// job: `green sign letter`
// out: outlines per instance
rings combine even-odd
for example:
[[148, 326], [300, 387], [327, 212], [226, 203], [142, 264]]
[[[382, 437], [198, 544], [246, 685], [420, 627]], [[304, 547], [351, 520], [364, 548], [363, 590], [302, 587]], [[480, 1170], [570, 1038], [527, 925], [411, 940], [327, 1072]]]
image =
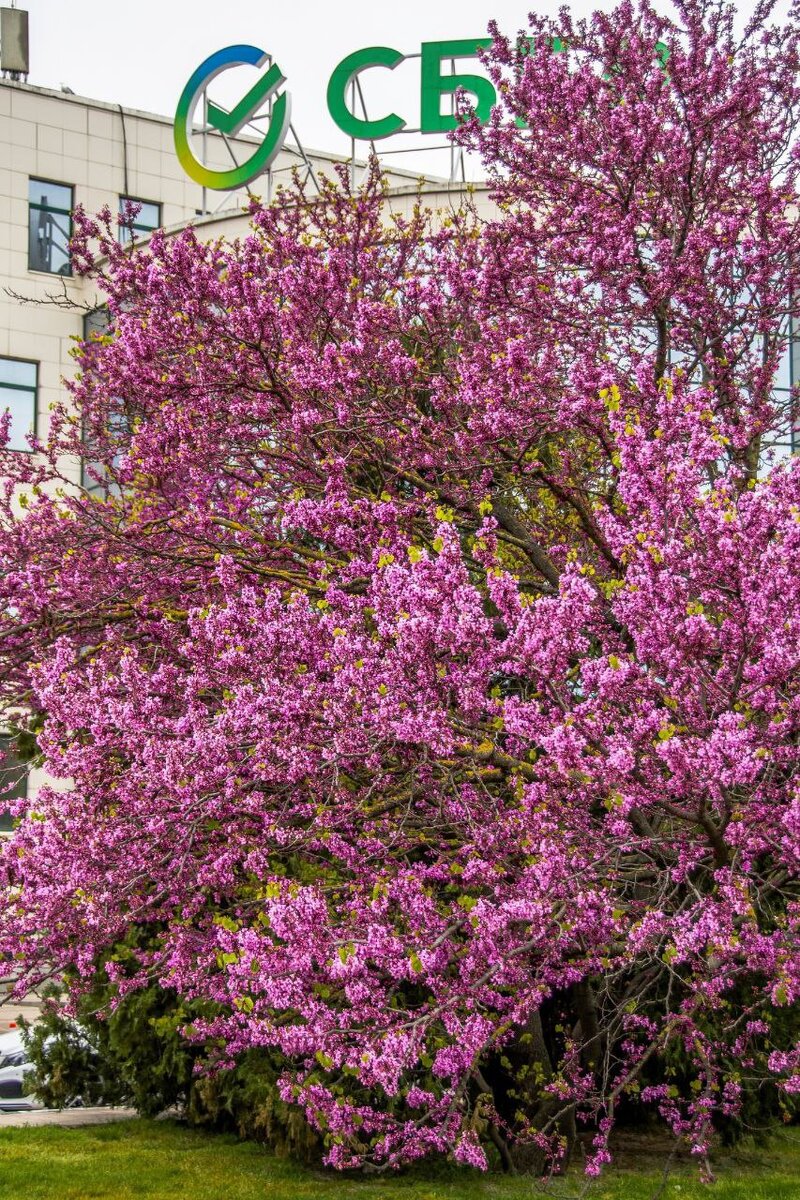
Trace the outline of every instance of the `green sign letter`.
[[458, 118], [450, 114], [441, 114], [441, 95], [452, 95], [459, 88], [463, 88], [475, 98], [477, 118], [483, 123], [489, 120], [492, 107], [498, 102], [493, 84], [485, 77], [466, 74], [441, 75], [441, 60], [475, 56], [480, 49], [488, 47], [493, 43], [491, 38], [472, 39], [423, 43], [421, 49], [421, 129], [422, 133], [451, 131], [459, 126]]
[[350, 85], [360, 72], [374, 66], [382, 66], [393, 70], [405, 57], [399, 52], [386, 46], [376, 46], [362, 49], [350, 54], [336, 67], [330, 79], [327, 91], [327, 102], [330, 115], [338, 127], [351, 138], [367, 140], [376, 140], [391, 136], [404, 128], [406, 123], [398, 114], [392, 113], [379, 120], [360, 119], [348, 107], [347, 91]]

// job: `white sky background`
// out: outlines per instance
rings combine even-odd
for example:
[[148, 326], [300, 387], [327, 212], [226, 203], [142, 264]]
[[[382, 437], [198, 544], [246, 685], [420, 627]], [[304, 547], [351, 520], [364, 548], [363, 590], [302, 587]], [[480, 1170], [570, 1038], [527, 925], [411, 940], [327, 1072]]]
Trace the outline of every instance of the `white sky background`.
[[[332, 70], [345, 55], [368, 45], [387, 45], [405, 53], [418, 53], [421, 41], [482, 37], [490, 19], [495, 18], [504, 32], [513, 33], [526, 26], [530, 0], [292, 0], [268, 3], [251, 0], [137, 0], [100, 5], [96, 0], [17, 0], [17, 6], [30, 10], [30, 83], [55, 89], [66, 83], [76, 94], [172, 116], [181, 90], [195, 68], [214, 51], [237, 42], [249, 43], [273, 54], [285, 75], [292, 98], [292, 124], [305, 147], [348, 155], [351, 143], [328, 116], [325, 93]], [[381, 117], [394, 109], [413, 127], [419, 125], [419, 60], [411, 60], [390, 72], [379, 67], [361, 76], [370, 116]], [[255, 69], [243, 66], [219, 76], [210, 89], [211, 98], [230, 108], [256, 80]], [[387, 164], [448, 175], [449, 151], [388, 157]], [[446, 135], [429, 135], [425, 138], [400, 135], [377, 144], [379, 149], [395, 150], [412, 145], [442, 145]], [[592, 9], [613, 7], [612, 0], [574, 0], [573, 13], [586, 16]], [[540, 0], [536, 11], [556, 13], [560, 0]], [[745, 16], [753, 5], [747, 0], [738, 6]], [[476, 164], [467, 177], [480, 174]], [[457, 68], [469, 72], [468, 62]]]

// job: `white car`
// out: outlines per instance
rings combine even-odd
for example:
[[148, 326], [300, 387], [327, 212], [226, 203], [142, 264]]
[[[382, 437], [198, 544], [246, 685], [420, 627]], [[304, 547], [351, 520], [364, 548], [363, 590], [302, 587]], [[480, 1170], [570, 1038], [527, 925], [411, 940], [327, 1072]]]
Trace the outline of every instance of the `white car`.
[[26, 1093], [25, 1075], [31, 1068], [21, 1035], [17, 1030], [0, 1035], [0, 1113], [38, 1109], [44, 1107], [31, 1095]]

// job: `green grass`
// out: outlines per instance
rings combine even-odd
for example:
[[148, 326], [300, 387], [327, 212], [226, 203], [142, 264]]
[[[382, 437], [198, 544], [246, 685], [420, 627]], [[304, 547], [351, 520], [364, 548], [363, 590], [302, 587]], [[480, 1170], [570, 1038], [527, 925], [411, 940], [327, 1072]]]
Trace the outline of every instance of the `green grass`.
[[[537, 1194], [539, 1188], [532, 1179], [477, 1176], [474, 1172], [437, 1170], [427, 1180], [422, 1172], [398, 1177], [364, 1180], [308, 1170], [277, 1159], [256, 1144], [238, 1142], [232, 1137], [200, 1133], [172, 1123], [137, 1120], [110, 1125], [81, 1128], [0, 1129], [0, 1200], [301, 1200], [520, 1200]], [[775, 1142], [770, 1149], [720, 1159], [717, 1185], [710, 1189], [700, 1184], [687, 1164], [677, 1166], [658, 1200], [800, 1200], [800, 1136]], [[630, 1150], [625, 1157], [625, 1165], [591, 1186], [586, 1195], [594, 1200], [651, 1200], [662, 1180], [662, 1165], [654, 1153], [646, 1152], [640, 1170], [632, 1169]], [[582, 1194], [584, 1179], [578, 1174], [556, 1182], [550, 1194], [564, 1199]]]

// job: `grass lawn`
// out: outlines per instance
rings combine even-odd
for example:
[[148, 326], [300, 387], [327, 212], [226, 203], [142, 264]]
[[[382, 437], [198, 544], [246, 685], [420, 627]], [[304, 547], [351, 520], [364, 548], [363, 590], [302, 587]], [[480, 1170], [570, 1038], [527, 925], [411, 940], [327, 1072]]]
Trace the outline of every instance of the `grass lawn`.
[[[475, 1172], [437, 1170], [427, 1179], [421, 1174], [366, 1181], [307, 1170], [277, 1159], [256, 1144], [237, 1142], [233, 1137], [205, 1134], [172, 1123], [137, 1120], [110, 1125], [72, 1129], [55, 1127], [0, 1130], [0, 1200], [219, 1200], [498, 1200], [515, 1200], [540, 1194], [536, 1182], [530, 1179], [478, 1176]], [[687, 1165], [676, 1166], [658, 1200], [693, 1200], [701, 1196], [718, 1200], [800, 1200], [800, 1133], [790, 1133], [768, 1149], [719, 1159], [717, 1184], [711, 1189], [698, 1183]], [[583, 1176], [557, 1181], [549, 1194], [564, 1199], [584, 1194], [594, 1200], [648, 1200], [658, 1192], [662, 1165], [650, 1154], [636, 1171], [625, 1165], [583, 1191]]]

